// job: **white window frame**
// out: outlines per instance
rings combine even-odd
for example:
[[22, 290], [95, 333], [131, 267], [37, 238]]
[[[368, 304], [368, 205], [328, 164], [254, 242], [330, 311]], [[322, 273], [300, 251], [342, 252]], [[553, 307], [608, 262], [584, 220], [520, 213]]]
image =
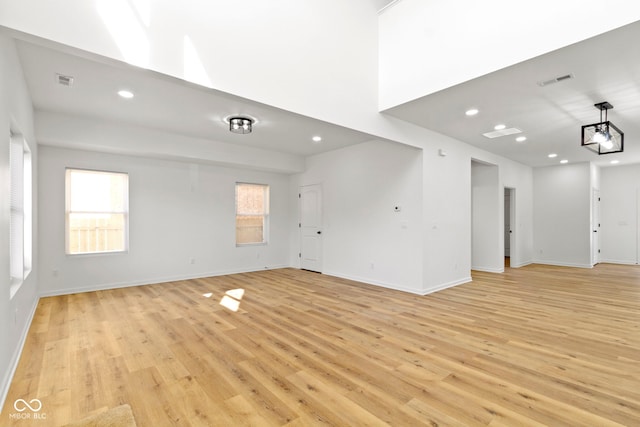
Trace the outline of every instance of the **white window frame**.
[[30, 148], [24, 136], [18, 132], [10, 131], [9, 145], [10, 149], [10, 232], [9, 252], [10, 264], [10, 298], [12, 298], [32, 271], [33, 252], [32, 247], [33, 210], [32, 199], [33, 189], [32, 166], [32, 157]]
[[[267, 184], [244, 182], [236, 182], [235, 187], [235, 216], [234, 221], [236, 232], [235, 239], [237, 248], [238, 247], [268, 245], [269, 239], [269, 226], [270, 196], [270, 186]], [[238, 197], [238, 190], [242, 185], [253, 186], [258, 186], [263, 187], [264, 191], [263, 193], [264, 201], [264, 212], [260, 214], [247, 213], [239, 212]], [[262, 241], [260, 242], [239, 243], [237, 239], [237, 216], [254, 216], [263, 218], [263, 230]]]
[[[68, 256], [90, 256], [127, 253], [129, 249], [129, 174], [125, 172], [114, 171], [110, 171], [72, 167], [65, 168], [65, 254]], [[77, 212], [71, 210], [71, 173], [75, 171], [82, 172], [121, 175], [126, 176], [125, 187], [123, 193], [123, 211], [103, 211]], [[100, 250], [80, 252], [70, 252], [70, 215], [75, 213], [110, 214], [122, 214], [124, 217], [124, 228], [123, 232], [124, 246], [123, 250]]]

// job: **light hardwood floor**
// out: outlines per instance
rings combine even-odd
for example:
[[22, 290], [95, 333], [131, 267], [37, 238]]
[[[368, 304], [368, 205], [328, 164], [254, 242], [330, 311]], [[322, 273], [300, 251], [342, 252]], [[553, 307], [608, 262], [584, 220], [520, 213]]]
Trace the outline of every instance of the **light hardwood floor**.
[[[276, 270], [45, 298], [41, 299], [0, 420], [0, 425], [57, 426], [124, 403], [130, 404], [139, 426], [330, 425], [463, 426], [514, 426], [518, 425], [583, 426], [640, 426], [640, 267], [601, 264], [590, 270], [533, 265], [496, 274], [473, 272], [473, 282], [426, 296], [418, 296], [294, 269]], [[14, 400], [40, 398], [47, 421], [9, 420]], [[226, 291], [244, 289], [243, 297], [231, 291], [226, 300], [240, 304], [236, 312], [219, 304]]]

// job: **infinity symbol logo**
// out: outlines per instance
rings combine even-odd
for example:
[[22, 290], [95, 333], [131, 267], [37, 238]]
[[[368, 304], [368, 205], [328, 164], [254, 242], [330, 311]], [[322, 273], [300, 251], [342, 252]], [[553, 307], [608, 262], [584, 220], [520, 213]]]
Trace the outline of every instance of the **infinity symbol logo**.
[[42, 402], [38, 399], [33, 399], [28, 402], [23, 399], [17, 399], [14, 403], [14, 409], [19, 412], [24, 412], [27, 408], [34, 412], [39, 412], [42, 408]]

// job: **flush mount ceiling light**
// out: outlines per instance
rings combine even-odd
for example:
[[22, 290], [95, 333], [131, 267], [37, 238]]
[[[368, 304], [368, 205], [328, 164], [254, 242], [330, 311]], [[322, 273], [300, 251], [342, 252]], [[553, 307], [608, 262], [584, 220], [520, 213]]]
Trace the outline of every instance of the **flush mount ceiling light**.
[[474, 116], [478, 114], [479, 112], [479, 110], [475, 108], [473, 108], [468, 110], [464, 113], [468, 116]]
[[[581, 137], [581, 145], [600, 155], [614, 153], [623, 152], [624, 146], [624, 133], [608, 120], [607, 113], [608, 109], [613, 109], [612, 105], [605, 101], [593, 105], [600, 110], [600, 122], [588, 125], [582, 126]], [[604, 121], [603, 118], [603, 110], [604, 112]]]
[[252, 119], [247, 117], [237, 116], [228, 118], [229, 125], [229, 129], [232, 133], [243, 134], [247, 134], [252, 132], [252, 125], [256, 122]]

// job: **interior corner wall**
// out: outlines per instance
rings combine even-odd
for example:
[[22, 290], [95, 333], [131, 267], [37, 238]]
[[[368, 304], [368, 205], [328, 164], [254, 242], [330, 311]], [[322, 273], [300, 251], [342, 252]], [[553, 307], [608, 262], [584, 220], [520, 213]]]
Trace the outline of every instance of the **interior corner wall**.
[[472, 218], [472, 255], [471, 268], [475, 270], [493, 272], [502, 272], [504, 268], [504, 258], [501, 252], [500, 236], [502, 236], [501, 228], [504, 218], [500, 208], [502, 205], [501, 198], [504, 199], [504, 194], [499, 186], [499, 171], [497, 166], [471, 161]]
[[[63, 294], [100, 289], [153, 283], [289, 266], [289, 228], [291, 205], [289, 194], [289, 175], [209, 165], [41, 146], [39, 168], [39, 204], [47, 207], [47, 215], [40, 217], [40, 289], [43, 295]], [[125, 253], [118, 253], [70, 256], [65, 254], [65, 171], [66, 167], [129, 173], [129, 250]], [[235, 182], [269, 184], [270, 190], [269, 244], [235, 247]]]
[[[0, 407], [2, 407], [25, 338], [38, 300], [37, 237], [37, 203], [35, 199], [37, 191], [37, 172], [35, 167], [38, 159], [38, 148], [34, 137], [32, 105], [17, 54], [14, 41], [0, 32], [0, 243], [0, 277], [2, 277], [2, 290], [0, 294]], [[9, 236], [10, 200], [9, 140], [11, 130], [19, 132], [23, 135], [31, 151], [33, 170], [34, 195], [33, 210], [33, 263], [32, 270], [13, 297], [10, 298]]]
[[534, 239], [534, 262], [539, 263], [565, 266], [586, 267], [591, 267], [591, 170], [589, 162], [537, 168], [533, 169], [534, 185], [534, 200], [533, 213], [535, 234]]
[[[568, 45], [613, 29], [640, 19], [640, 4], [623, 0], [604, 2], [595, 0], [559, 2], [552, 0], [541, 0], [534, 2], [516, 2], [509, 0], [494, 0], [490, 2], [479, 2], [471, 0], [458, 0], [437, 2], [420, 0], [402, 0], [385, 9], [379, 16], [379, 109], [384, 110]], [[593, 16], [606, 16], [606, 19], [594, 19]], [[546, 31], [539, 31], [542, 25]]]
[[600, 257], [601, 262], [625, 264], [640, 264], [639, 252], [640, 245], [640, 164], [601, 168], [600, 195], [601, 199], [600, 208], [600, 246], [601, 250]]
[[[303, 185], [321, 184], [323, 193], [323, 273], [415, 293], [422, 293], [422, 270], [421, 263], [423, 254], [421, 237], [422, 221], [422, 152], [417, 148], [376, 140], [313, 156], [307, 159], [307, 171], [295, 177], [295, 190]], [[299, 252], [299, 237], [293, 251]], [[395, 206], [401, 207], [399, 212], [394, 211]], [[294, 235], [299, 236], [296, 228]]]

